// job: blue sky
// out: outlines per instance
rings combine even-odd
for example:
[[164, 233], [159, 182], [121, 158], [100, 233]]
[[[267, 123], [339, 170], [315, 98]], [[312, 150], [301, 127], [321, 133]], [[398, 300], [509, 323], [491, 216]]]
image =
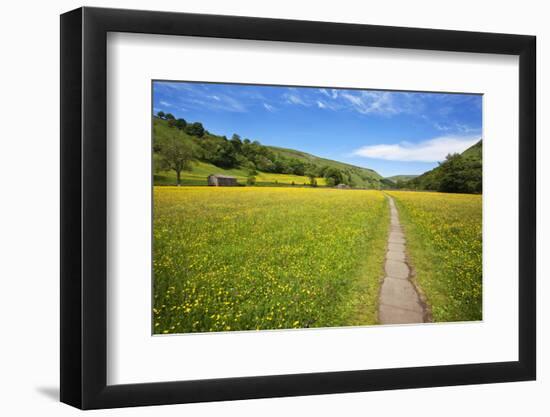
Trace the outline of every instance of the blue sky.
[[265, 144], [301, 150], [318, 156], [373, 169], [385, 176], [400, 174], [420, 174], [436, 166], [448, 153], [461, 152], [479, 140], [482, 132], [482, 95], [427, 93], [299, 87], [283, 87], [248, 85], [154, 81], [153, 86], [153, 112], [169, 112], [190, 122], [199, 121], [212, 133], [229, 137], [234, 133]]

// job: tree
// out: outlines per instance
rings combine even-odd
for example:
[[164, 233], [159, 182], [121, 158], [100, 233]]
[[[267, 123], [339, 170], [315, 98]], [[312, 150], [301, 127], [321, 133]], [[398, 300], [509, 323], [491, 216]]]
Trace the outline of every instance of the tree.
[[237, 134], [233, 134], [233, 135], [230, 141], [235, 150], [235, 151], [240, 153], [242, 148], [242, 142], [240, 136]]
[[182, 130], [186, 128], [187, 122], [182, 118], [178, 118], [175, 123], [175, 125], [178, 129]]
[[466, 193], [481, 193], [482, 189], [482, 167], [481, 162], [471, 158], [465, 157], [459, 154], [453, 154], [447, 156], [446, 160], [440, 164], [437, 174], [439, 178], [438, 190], [443, 192]]
[[161, 119], [164, 119], [165, 117], [165, 113], [163, 111], [159, 111], [157, 114], [157, 117]]
[[332, 167], [327, 167], [324, 171], [324, 177], [326, 178], [328, 187], [329, 186], [334, 186], [339, 184], [343, 182], [343, 176], [341, 171], [336, 168]]
[[165, 116], [166, 120], [175, 120], [175, 118], [173, 114], [169, 113], [168, 112]]
[[325, 177], [325, 174], [326, 172], [330, 167], [326, 165], [325, 165], [318, 169], [317, 175], [321, 177]]
[[291, 159], [289, 162], [290, 167], [292, 171], [291, 173], [296, 175], [303, 176], [305, 173], [305, 168], [306, 170], [305, 164], [301, 161], [297, 159]]
[[409, 180], [404, 183], [402, 187], [410, 189], [431, 190], [444, 192], [463, 193], [482, 193], [482, 142], [480, 141], [475, 145], [468, 149], [461, 154], [449, 154], [444, 161], [439, 164], [439, 166], [415, 178]]
[[190, 135], [199, 137], [203, 137], [205, 132], [203, 125], [199, 122], [193, 122], [195, 123], [188, 124], [186, 128], [186, 132]]
[[181, 171], [192, 171], [192, 163], [195, 159], [193, 153], [192, 148], [179, 137], [176, 135], [172, 135], [163, 142], [159, 152], [160, 160], [159, 162], [161, 167], [166, 170], [172, 170], [176, 172], [176, 183], [179, 187], [181, 183]]
[[254, 164], [250, 162], [246, 164], [245, 167], [248, 168], [248, 175], [251, 176], [256, 176], [258, 173], [256, 169]]
[[280, 158], [277, 158], [273, 161], [274, 165], [273, 171], [276, 173], [290, 173], [290, 168], [286, 160], [282, 158], [278, 157]]
[[343, 183], [351, 187], [354, 187], [356, 184], [351, 174], [351, 172], [347, 171], [344, 175]]
[[310, 182], [310, 186], [315, 187], [317, 187], [316, 173], [313, 168], [310, 168], [306, 173], [306, 174], [308, 177]]
[[273, 172], [273, 169], [274, 165], [271, 160], [267, 158], [264, 156], [260, 155], [255, 159], [255, 163], [258, 170], [265, 172]]
[[235, 150], [231, 144], [227, 141], [222, 141], [215, 144], [214, 151], [210, 153], [209, 161], [215, 165], [224, 168], [234, 168], [237, 164], [237, 154]]

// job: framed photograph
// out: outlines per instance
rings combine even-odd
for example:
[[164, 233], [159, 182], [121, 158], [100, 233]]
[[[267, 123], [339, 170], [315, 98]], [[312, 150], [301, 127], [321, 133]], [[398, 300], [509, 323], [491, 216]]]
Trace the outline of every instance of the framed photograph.
[[166, 404], [532, 380], [536, 377], [535, 256], [536, 240], [535, 37], [530, 36], [288, 20], [94, 8], [83, 8], [61, 15], [61, 401], [82, 409]]

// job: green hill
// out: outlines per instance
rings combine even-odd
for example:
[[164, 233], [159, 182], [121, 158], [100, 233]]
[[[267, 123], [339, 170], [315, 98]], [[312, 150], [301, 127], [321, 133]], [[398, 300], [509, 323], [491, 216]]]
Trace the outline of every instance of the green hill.
[[469, 148], [465, 150], [462, 154], [463, 157], [468, 158], [469, 158], [480, 161], [482, 160], [482, 139], [475, 144]]
[[396, 183], [399, 181], [408, 181], [415, 178], [419, 176], [420, 175], [393, 175], [395, 176], [386, 177], [386, 179], [392, 181], [390, 182]]
[[405, 183], [403, 188], [422, 190], [430, 190], [446, 192], [469, 193], [482, 193], [482, 140], [481, 140], [460, 154], [449, 155], [439, 166]]
[[349, 175], [354, 186], [358, 187], [373, 188], [380, 188], [383, 177], [375, 171], [371, 169], [360, 167], [345, 163], [324, 158], [319, 157], [300, 151], [290, 149], [271, 146], [267, 147], [276, 154], [277, 154], [287, 158], [295, 158], [320, 167], [326, 166], [335, 168]]
[[162, 169], [162, 146], [175, 138], [184, 143], [191, 151], [195, 158], [189, 170], [183, 171], [181, 177], [181, 185], [206, 185], [208, 174], [222, 174], [236, 177], [238, 182], [244, 185], [249, 177], [254, 177], [256, 185], [272, 186], [281, 185], [309, 185], [312, 177], [318, 186], [336, 185], [341, 183], [358, 188], [384, 188], [387, 184], [383, 177], [373, 170], [319, 157], [296, 150], [263, 145], [257, 141], [242, 139], [236, 134], [230, 140], [223, 136], [215, 135], [207, 131], [197, 133], [196, 129], [185, 128], [178, 128], [174, 120], [169, 120], [153, 117], [154, 185], [172, 185], [176, 183], [176, 173], [172, 171]]

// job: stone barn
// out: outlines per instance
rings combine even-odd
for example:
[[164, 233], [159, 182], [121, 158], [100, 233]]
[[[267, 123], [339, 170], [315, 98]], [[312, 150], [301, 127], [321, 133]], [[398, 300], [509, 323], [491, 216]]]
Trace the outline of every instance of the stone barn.
[[237, 181], [235, 177], [217, 174], [213, 174], [208, 176], [208, 185], [211, 186], [238, 186]]

